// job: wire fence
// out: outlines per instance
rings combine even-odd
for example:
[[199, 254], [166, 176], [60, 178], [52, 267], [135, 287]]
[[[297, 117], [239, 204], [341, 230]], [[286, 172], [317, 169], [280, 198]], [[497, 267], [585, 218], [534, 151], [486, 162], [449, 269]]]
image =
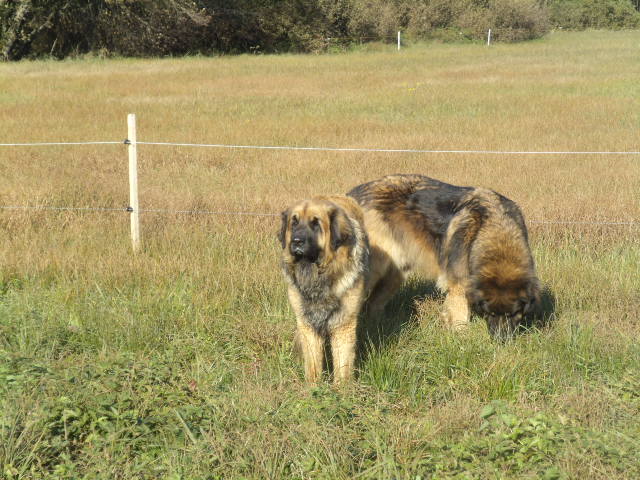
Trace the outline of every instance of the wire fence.
[[[279, 145], [252, 145], [228, 144], [169, 142], [160, 142], [136, 141], [136, 145], [188, 147], [230, 149], [274, 150], [334, 152], [390, 153], [435, 154], [468, 154], [491, 155], [601, 155], [640, 156], [640, 150], [616, 151], [592, 151], [584, 150], [580, 151], [558, 150], [498, 150], [476, 149], [420, 149], [398, 148], [394, 149], [384, 148], [352, 147], [295, 146]], [[19, 147], [97, 145], [129, 145], [130, 141], [126, 139], [119, 141], [58, 142], [20, 143], [0, 143], [0, 147]]]
[[0, 143], [0, 147], [8, 147], [31, 146], [62, 146], [85, 145], [101, 145], [126, 144], [127, 140], [122, 141], [96, 141], [74, 142], [48, 142], [26, 143]]
[[[149, 209], [137, 209], [141, 213], [184, 215], [203, 215], [226, 216], [279, 217], [280, 213], [239, 211], [194, 210]], [[82, 212], [120, 212], [125, 213], [133, 211], [130, 206], [120, 207], [66, 207], [22, 205], [13, 205], [11, 206], [0, 206], [0, 209], [9, 210], [75, 211]], [[584, 221], [562, 220], [541, 220], [533, 219], [526, 222], [530, 224], [545, 225], [557, 225], [612, 226], [640, 226], [640, 222], [636, 221]]]
[[[598, 151], [540, 150], [536, 151], [520, 150], [447, 149], [374, 148], [358, 147], [328, 147], [306, 146], [224, 144], [204, 143], [166, 142], [135, 141], [134, 145], [208, 148], [295, 151], [346, 152], [381, 153], [438, 154], [502, 155], [518, 156], [545, 155], [562, 155], [639, 156], [640, 152], [635, 150], [621, 151], [608, 150]], [[200, 210], [144, 209], [139, 208], [136, 212], [156, 214], [234, 216], [277, 217], [280, 213], [241, 211]], [[132, 206], [114, 207], [98, 207], [88, 206], [84, 207], [33, 205], [0, 205], [0, 210], [28, 210], [94, 212], [134, 212]], [[640, 226], [640, 220], [621, 220], [587, 221], [532, 219], [527, 222], [535, 225], [614, 226], [622, 226], [635, 227]], [[99, 145], [133, 145], [129, 139], [118, 141], [35, 142], [13, 143], [0, 143], [0, 147], [33, 147], [56, 146]]]
[[148, 142], [138, 141], [138, 145], [167, 146], [196, 147], [214, 148], [237, 149], [277, 150], [306, 151], [343, 152], [384, 153], [440, 154], [485, 154], [508, 155], [640, 155], [640, 151], [524, 151], [502, 150], [491, 150], [417, 149], [386, 149], [382, 148], [346, 147], [324, 147], [302, 146], [275, 146], [253, 145], [211, 144], [182, 143], [160, 142]]

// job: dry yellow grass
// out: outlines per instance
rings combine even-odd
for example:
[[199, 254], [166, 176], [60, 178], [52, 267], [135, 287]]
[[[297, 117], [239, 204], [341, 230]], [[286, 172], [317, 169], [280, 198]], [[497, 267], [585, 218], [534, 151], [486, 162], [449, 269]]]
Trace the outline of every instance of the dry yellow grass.
[[[527, 45], [468, 46], [426, 45], [403, 50], [320, 56], [253, 56], [149, 60], [95, 60], [1, 64], [2, 142], [118, 140], [126, 138], [126, 113], [138, 114], [138, 140], [228, 144], [441, 149], [624, 151], [638, 150], [637, 133], [640, 64], [635, 57], [635, 33], [553, 34], [549, 39]], [[492, 187], [520, 203], [528, 220], [595, 221], [639, 221], [640, 166], [638, 156], [527, 156], [307, 152], [139, 146], [141, 208], [179, 210], [210, 210], [278, 213], [291, 202], [310, 195], [344, 192], [354, 185], [389, 173], [420, 172], [451, 183]], [[24, 147], [2, 148], [0, 162], [4, 186], [0, 192], [1, 205], [29, 205], [123, 207], [128, 204], [127, 158], [125, 145], [117, 146]], [[75, 259], [80, 266], [99, 253], [105, 268], [121, 268], [109, 258], [127, 258], [128, 215], [119, 213], [92, 214], [2, 211], [2, 223], [9, 226], [2, 249], [4, 267], [25, 268], [25, 246], [32, 262], [49, 265], [56, 258], [63, 267]], [[277, 227], [278, 218], [176, 218], [148, 213], [143, 216], [143, 240], [147, 245], [165, 241], [173, 250], [189, 252], [193, 237], [182, 236], [184, 221], [196, 234], [209, 229], [270, 237]], [[637, 240], [637, 227], [531, 226], [534, 238], [579, 238], [587, 234], [595, 243], [616, 244]], [[275, 270], [275, 259], [261, 260], [267, 271]]]
[[[396, 52], [299, 57], [266, 57], [254, 56], [152, 60], [41, 62], [2, 65], [2, 142], [117, 140], [126, 138], [126, 113], [137, 113], [139, 140], [235, 144], [447, 149], [637, 151], [638, 72], [633, 33], [603, 34], [594, 32], [569, 36], [554, 33], [550, 39], [525, 46], [424, 46]], [[640, 186], [638, 156], [504, 156], [245, 151], [141, 146], [141, 204], [148, 208], [183, 208], [202, 207], [276, 211], [295, 198], [321, 192], [342, 192], [357, 183], [394, 171], [419, 171], [453, 183], [481, 185], [497, 189], [518, 200], [530, 218], [574, 220], [637, 219], [640, 215], [636, 192]], [[126, 155], [122, 146], [6, 149], [2, 150], [3, 174], [9, 187], [2, 191], [2, 203], [57, 202], [91, 205], [121, 205], [126, 202]], [[615, 50], [606, 47], [605, 42], [616, 42]]]

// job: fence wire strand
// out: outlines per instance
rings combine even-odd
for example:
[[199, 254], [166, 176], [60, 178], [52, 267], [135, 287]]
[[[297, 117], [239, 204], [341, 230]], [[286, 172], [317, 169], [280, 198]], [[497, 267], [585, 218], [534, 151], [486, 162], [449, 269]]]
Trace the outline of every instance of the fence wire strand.
[[273, 213], [253, 212], [229, 211], [219, 211], [197, 210], [176, 210], [154, 209], [140, 209], [139, 212], [155, 213], [162, 214], [191, 214], [214, 215], [245, 216], [268, 217], [276, 217], [280, 215]]
[[153, 142], [139, 141], [135, 143], [140, 145], [161, 146], [199, 147], [204, 148], [243, 149], [274, 150], [307, 151], [348, 152], [385, 153], [405, 153], [428, 154], [485, 154], [508, 155], [640, 155], [640, 151], [512, 151], [490, 150], [463, 150], [459, 149], [455, 150], [421, 149], [396, 149], [348, 147], [320, 147], [298, 146], [271, 146], [249, 145], [215, 144], [182, 143], [162, 142]]
[[[136, 145], [161, 146], [196, 147], [205, 148], [269, 150], [347, 152], [382, 153], [444, 154], [517, 155], [626, 155], [634, 156], [640, 155], [640, 151], [526, 151], [504, 150], [491, 150], [435, 149], [416, 149], [400, 148], [396, 149], [355, 147], [331, 147], [260, 145], [247, 145], [196, 143], [172, 142], [158, 142], [136, 141]], [[130, 141], [126, 139], [122, 141], [100, 141], [78, 142], [49, 142], [27, 143], [0, 143], [0, 147], [33, 146], [94, 145], [131, 145]]]
[[[277, 213], [238, 211], [196, 210], [147, 209], [139, 209], [138, 213], [165, 214], [204, 215], [237, 216], [272, 217], [281, 216]], [[121, 212], [130, 213], [134, 210], [130, 206], [124, 207], [69, 207], [47, 206], [0, 206], [0, 209], [9, 210], [40, 210], [63, 211], [81, 211], [104, 212]], [[570, 225], [613, 226], [640, 226], [640, 221], [574, 221], [552, 220], [537, 220], [528, 220], [526, 223], [540, 225]]]
[[[280, 214], [261, 212], [227, 211], [201, 210], [181, 210], [159, 209], [138, 209], [138, 213], [169, 214], [189, 214], [194, 215], [198, 214], [205, 215], [250, 216], [263, 217], [276, 217]], [[69, 207], [47, 206], [0, 206], [0, 209], [9, 210], [38, 210], [61, 211], [80, 211], [103, 212], [123, 212], [130, 213], [134, 211], [130, 206], [124, 207]]]
[[126, 212], [128, 207], [122, 207], [118, 208], [112, 207], [69, 207], [47, 206], [0, 206], [0, 209], [9, 210], [41, 210], [64, 211], [93, 211], [97, 212], [114, 211]]
[[7, 147], [30, 146], [56, 146], [79, 145], [112, 145], [119, 144], [123, 145], [127, 141], [88, 141], [86, 142], [49, 142], [27, 143], [0, 143], [0, 147]]

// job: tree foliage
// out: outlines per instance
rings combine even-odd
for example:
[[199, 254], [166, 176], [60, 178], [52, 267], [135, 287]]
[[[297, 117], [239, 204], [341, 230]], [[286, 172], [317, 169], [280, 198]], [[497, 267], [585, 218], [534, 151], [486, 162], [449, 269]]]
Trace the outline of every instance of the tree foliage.
[[640, 28], [640, 0], [548, 0], [548, 6], [554, 26], [571, 29], [600, 28], [608, 29], [631, 28]]
[[201, 43], [203, 30], [210, 21], [210, 15], [195, 2], [190, 0], [18, 0], [14, 1], [0, 0], [0, 50], [4, 58], [9, 60], [27, 57], [48, 55], [59, 58], [74, 54], [92, 52], [106, 52], [124, 55], [151, 55], [182, 54], [191, 51], [192, 45]]
[[58, 58], [87, 53], [132, 56], [154, 56], [217, 52], [228, 53], [251, 52], [322, 51], [332, 46], [377, 39], [391, 41], [400, 28], [413, 38], [438, 38], [444, 40], [471, 40], [483, 38], [490, 27], [496, 41], [517, 41], [541, 37], [551, 26], [571, 28], [631, 28], [640, 26], [639, 0], [0, 0], [0, 56], [6, 60], [47, 56]]

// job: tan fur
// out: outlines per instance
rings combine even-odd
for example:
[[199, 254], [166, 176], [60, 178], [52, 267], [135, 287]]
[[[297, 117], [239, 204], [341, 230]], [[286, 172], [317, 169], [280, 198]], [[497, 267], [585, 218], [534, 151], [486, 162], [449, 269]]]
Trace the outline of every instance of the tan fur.
[[[302, 355], [305, 368], [305, 379], [310, 382], [316, 382], [321, 378], [325, 355], [324, 348], [327, 340], [331, 347], [334, 379], [336, 383], [348, 380], [353, 376], [356, 352], [356, 334], [359, 314], [365, 298], [369, 266], [369, 248], [362, 211], [354, 199], [344, 196], [330, 196], [301, 201], [283, 212], [283, 222], [281, 234], [282, 248], [282, 270], [289, 285], [288, 296], [296, 317], [295, 345]], [[296, 225], [313, 225], [315, 221], [320, 224], [317, 230], [309, 230], [320, 252], [318, 258], [312, 262], [292, 254], [291, 244]], [[343, 243], [334, 244], [338, 240]]]
[[513, 329], [532, 305], [539, 303], [539, 288], [522, 215], [516, 204], [495, 192], [486, 189], [448, 185], [421, 175], [392, 175], [354, 188], [348, 195], [353, 196], [362, 207], [372, 252], [372, 264], [370, 276], [371, 293], [368, 303], [370, 311], [380, 312], [408, 275], [414, 273], [424, 278], [437, 280], [437, 286], [447, 293], [444, 305], [443, 317], [446, 325], [457, 330], [465, 327], [469, 321], [471, 310], [482, 306], [488, 317], [490, 330]]

